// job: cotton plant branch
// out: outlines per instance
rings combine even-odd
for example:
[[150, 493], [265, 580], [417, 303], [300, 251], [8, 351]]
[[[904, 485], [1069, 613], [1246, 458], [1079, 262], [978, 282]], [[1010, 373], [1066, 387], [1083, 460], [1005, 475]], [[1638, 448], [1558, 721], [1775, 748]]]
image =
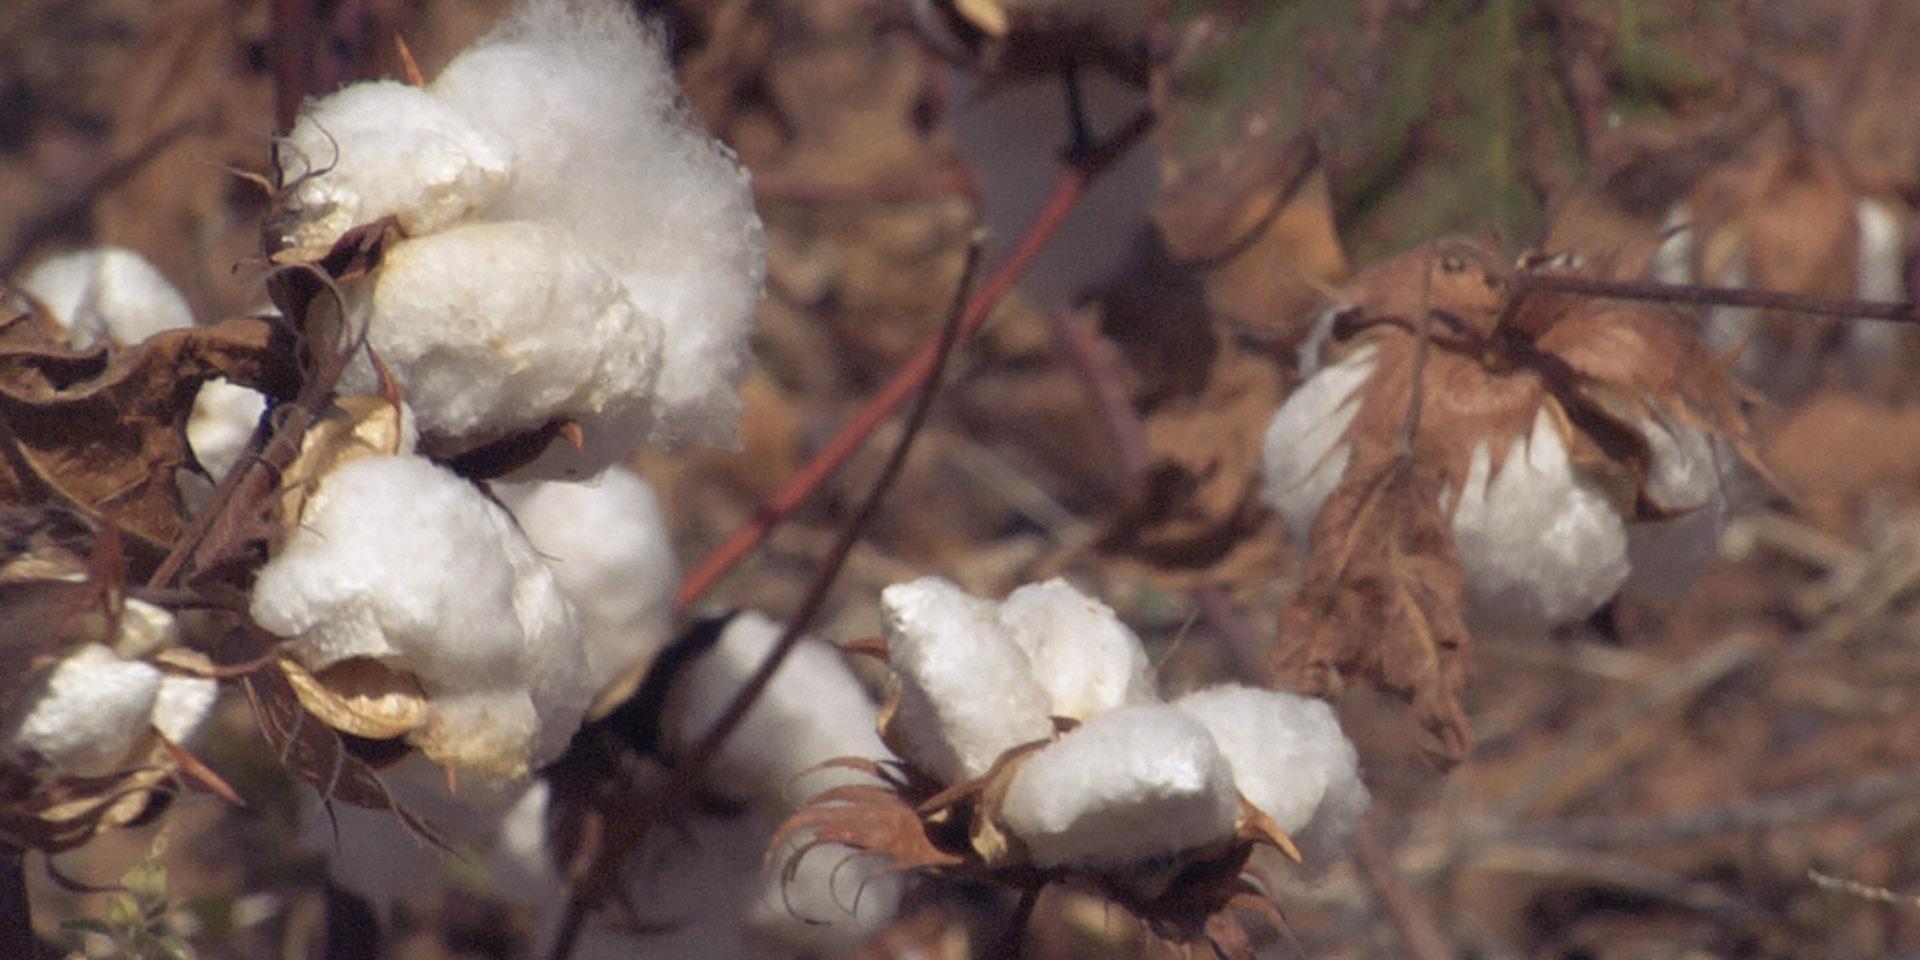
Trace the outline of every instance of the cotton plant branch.
[[1871, 301], [1782, 291], [1611, 280], [1557, 272], [1516, 272], [1511, 278], [1514, 303], [1531, 293], [1569, 293], [1593, 297], [1659, 302], [1683, 306], [1721, 306], [1748, 307], [1830, 317], [1875, 319], [1903, 323], [1920, 323], [1920, 309], [1913, 301], [1899, 302]]
[[621, 840], [644, 837], [669, 812], [687, 804], [704, 769], [713, 761], [770, 683], [823, 606], [845, 562], [899, 474], [937, 396], [946, 363], [962, 337], [969, 306], [980, 303], [980, 298], [967, 299], [983, 248], [981, 237], [971, 239], [954, 300], [935, 340], [914, 402], [895, 446], [860, 506], [839, 532], [801, 604], [766, 657], [730, 701], [720, 717], [672, 767], [667, 782], [644, 800], [637, 816], [608, 827], [579, 886], [570, 894], [549, 955], [554, 960], [568, 959], [589, 913], [615, 891], [620, 877], [618, 862], [630, 846]]
[[[944, 332], [931, 337], [873, 397], [812, 459], [759, 507], [754, 516], [732, 532], [683, 577], [675, 597], [676, 607], [684, 612], [767, 537], [773, 528], [809, 499], [895, 409], [924, 385], [936, 364]], [[997, 304], [1049, 242], [1093, 179], [1145, 136], [1151, 125], [1151, 116], [1143, 113], [1102, 145], [1063, 164], [1045, 201], [1029, 222], [1011, 253], [984, 281], [959, 314], [956, 337], [964, 341], [977, 331]]]

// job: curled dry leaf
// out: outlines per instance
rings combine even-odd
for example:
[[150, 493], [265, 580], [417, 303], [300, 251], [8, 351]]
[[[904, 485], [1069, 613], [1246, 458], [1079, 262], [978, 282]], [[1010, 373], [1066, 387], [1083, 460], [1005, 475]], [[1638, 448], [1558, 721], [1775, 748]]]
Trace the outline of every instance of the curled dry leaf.
[[109, 522], [126, 532], [136, 569], [154, 564], [183, 528], [184, 507], [174, 473], [192, 459], [184, 430], [201, 383], [219, 376], [277, 397], [290, 395], [295, 375], [286, 362], [292, 352], [283, 341], [284, 330], [263, 318], [236, 318], [211, 327], [166, 331], [128, 350], [76, 353], [62, 347], [21, 345], [0, 337], [0, 505], [57, 505], [93, 519]]
[[1388, 444], [1356, 445], [1352, 462], [1314, 521], [1306, 577], [1284, 606], [1272, 665], [1284, 685], [1326, 696], [1337, 695], [1345, 683], [1360, 677], [1411, 703], [1417, 722], [1439, 739], [1441, 758], [1463, 757], [1470, 740], [1468, 721], [1460, 699], [1465, 687], [1470, 640], [1461, 615], [1465, 576], [1440, 497], [1446, 485], [1440, 471], [1416, 458], [1397, 455]]

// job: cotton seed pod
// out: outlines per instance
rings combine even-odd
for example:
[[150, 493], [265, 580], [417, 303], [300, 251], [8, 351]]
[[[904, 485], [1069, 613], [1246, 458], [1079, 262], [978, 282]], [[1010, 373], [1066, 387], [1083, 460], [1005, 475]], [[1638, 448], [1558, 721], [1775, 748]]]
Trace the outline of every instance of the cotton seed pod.
[[1359, 777], [1357, 752], [1342, 730], [1332, 709], [1325, 701], [1288, 692], [1226, 685], [1200, 690], [1175, 701], [1174, 706], [1206, 727], [1229, 763], [1237, 790], [1298, 845], [1309, 869], [1319, 869], [1340, 858], [1370, 799]]
[[457, 108], [419, 88], [391, 81], [354, 84], [308, 105], [290, 134], [275, 148], [282, 182], [286, 187], [271, 240], [276, 246], [324, 251], [350, 228], [393, 215], [407, 235], [418, 236], [441, 230], [468, 217], [502, 190], [510, 175], [513, 145], [483, 117]]
[[1297, 543], [1304, 544], [1316, 514], [1346, 472], [1353, 450], [1345, 437], [1360, 409], [1361, 399], [1357, 394], [1372, 375], [1376, 366], [1373, 347], [1362, 346], [1334, 365], [1320, 370], [1300, 385], [1277, 410], [1264, 436], [1262, 494], [1265, 501], [1279, 512], [1287, 530]]
[[1014, 642], [1028, 655], [1035, 678], [1050, 696], [1050, 715], [1082, 721], [1122, 706], [1154, 700], [1147, 656], [1137, 636], [1104, 604], [1079, 592], [1062, 579], [1019, 587], [1000, 604], [998, 615]]
[[880, 598], [890, 663], [898, 680], [898, 702], [884, 731], [888, 744], [915, 767], [949, 784], [984, 774], [1006, 750], [1052, 737], [1054, 727], [1049, 717], [1051, 698], [1035, 678], [1031, 661], [1000, 622], [997, 604], [970, 596], [946, 579], [932, 576], [886, 588]]
[[1096, 868], [1119, 868], [1201, 847], [1233, 835], [1239, 806], [1231, 767], [1205, 726], [1186, 714], [1163, 704], [1142, 704], [1103, 713], [1026, 758], [1014, 774], [997, 811], [989, 813], [1024, 843], [1033, 864], [1044, 867], [1068, 864]]
[[408, 737], [431, 758], [510, 778], [559, 755], [575, 729], [593, 691], [583, 668], [579, 630], [548, 568], [507, 515], [469, 483], [419, 457], [375, 456], [350, 461], [320, 479], [297, 526], [257, 577], [250, 610], [258, 624], [287, 639], [286, 652], [315, 674], [349, 658], [365, 657], [417, 678], [431, 701], [429, 722]]
[[76, 349], [86, 349], [102, 341], [132, 345], [164, 330], [194, 326], [194, 316], [185, 298], [150, 262], [134, 251], [122, 247], [102, 246], [54, 256], [37, 264], [20, 277], [16, 285], [42, 302], [60, 324], [68, 329], [68, 342]]

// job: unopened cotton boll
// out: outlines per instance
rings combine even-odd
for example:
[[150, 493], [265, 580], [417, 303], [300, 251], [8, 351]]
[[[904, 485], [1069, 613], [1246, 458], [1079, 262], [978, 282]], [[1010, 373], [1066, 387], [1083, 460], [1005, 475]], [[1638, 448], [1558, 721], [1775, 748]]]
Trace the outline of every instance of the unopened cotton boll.
[[501, 24], [449, 64], [431, 86], [432, 94], [504, 132], [514, 146], [512, 182], [482, 212], [489, 219], [534, 219], [562, 229], [607, 260], [639, 309], [664, 324], [665, 344], [652, 430], [669, 439], [720, 441], [733, 438], [752, 318], [764, 279], [764, 241], [746, 173], [729, 152], [695, 125], [681, 98], [657, 32], [642, 27], [625, 4], [522, 0]]
[[[635, 305], [603, 259], [563, 230], [530, 221], [469, 224], [390, 246], [373, 281], [368, 312], [368, 342], [403, 385], [423, 435], [445, 438], [490, 438], [542, 426], [557, 416], [579, 420], [587, 443], [599, 449], [597, 470], [625, 456], [641, 438], [599, 428], [602, 422], [626, 419], [645, 409], [659, 365], [659, 322]], [[361, 355], [340, 381], [344, 392], [376, 393], [379, 385], [372, 364]]]
[[1033, 863], [1042, 867], [1064, 865], [1118, 867], [1199, 847], [1233, 834], [1239, 807], [1231, 767], [1205, 726], [1188, 715], [1164, 704], [1145, 704], [1104, 713], [1028, 757], [1012, 777], [999, 812], [1001, 822], [1026, 844]]
[[17, 286], [42, 302], [60, 324], [68, 329], [68, 341], [75, 349], [86, 349], [103, 340], [132, 345], [165, 330], [194, 326], [194, 316], [183, 295], [148, 261], [136, 252], [122, 247], [104, 246], [54, 256], [38, 264], [17, 280]]
[[1310, 869], [1340, 858], [1368, 803], [1368, 794], [1359, 777], [1357, 752], [1340, 727], [1332, 708], [1324, 701], [1289, 692], [1225, 685], [1191, 693], [1173, 705], [1205, 726], [1232, 768], [1234, 782], [1240, 793], [1299, 845]]
[[596, 687], [606, 684], [625, 669], [655, 654], [667, 639], [673, 620], [672, 595], [679, 577], [668, 527], [653, 491], [644, 480], [624, 466], [615, 466], [584, 482], [496, 482], [491, 486], [548, 566], [573, 607], [582, 632], [587, 674]]
[[1584, 472], [1576, 473], [1554, 417], [1544, 407], [1537, 413], [1530, 436], [1510, 447], [1498, 471], [1493, 471], [1487, 443], [1481, 440], [1473, 450], [1452, 519], [1452, 529], [1467, 577], [1467, 613], [1478, 625], [1524, 635], [1544, 633], [1565, 622], [1587, 616], [1617, 593], [1629, 573], [1624, 523], [1605, 494]]
[[1056, 579], [1015, 589], [1000, 605], [998, 616], [1015, 642], [1027, 653], [1035, 677], [1050, 697], [1052, 715], [1080, 720], [1126, 705], [1154, 700], [1147, 656], [1137, 636], [1104, 604], [1079, 592], [1064, 580]]
[[931, 576], [886, 588], [881, 595], [882, 618], [891, 664], [900, 684], [900, 702], [893, 719], [897, 746], [916, 767], [948, 783], [981, 776], [1009, 748], [1052, 737], [1051, 699], [1035, 678], [1031, 661], [1002, 625], [996, 604], [969, 595], [945, 578]]
[[[877, 711], [870, 697], [849, 669], [839, 651], [821, 641], [802, 638], [706, 770], [705, 779], [711, 790], [741, 801], [770, 801], [774, 808], [793, 808], [813, 794], [860, 775], [841, 769], [818, 769], [826, 761], [846, 757], [880, 760], [891, 756], [876, 733]], [[706, 735], [773, 648], [784, 628], [758, 613], [737, 614], [726, 626], [715, 646], [678, 676], [663, 711], [663, 724], [674, 747], [686, 749]]]
[[348, 462], [323, 478], [307, 501], [300, 524], [258, 575], [250, 610], [264, 628], [289, 639], [288, 651], [316, 671], [348, 657], [367, 657], [418, 676], [431, 701], [433, 721], [412, 738], [431, 758], [510, 778], [556, 757], [569, 740], [593, 692], [584, 668], [580, 632], [550, 571], [507, 514], [464, 480], [419, 457], [373, 456]]
[[1305, 543], [1320, 507], [1340, 482], [1351, 459], [1352, 447], [1344, 438], [1360, 408], [1359, 391], [1375, 370], [1373, 346], [1359, 348], [1339, 363], [1315, 373], [1287, 398], [1271, 420], [1263, 441], [1263, 499], [1279, 512], [1289, 534], [1299, 543]]
[[282, 244], [299, 247], [329, 247], [349, 228], [394, 215], [405, 233], [417, 236], [441, 230], [465, 218], [499, 192], [509, 177], [513, 146], [483, 116], [451, 105], [422, 89], [390, 80], [355, 84], [309, 104], [291, 132], [276, 148], [282, 181], [290, 187], [283, 204]]

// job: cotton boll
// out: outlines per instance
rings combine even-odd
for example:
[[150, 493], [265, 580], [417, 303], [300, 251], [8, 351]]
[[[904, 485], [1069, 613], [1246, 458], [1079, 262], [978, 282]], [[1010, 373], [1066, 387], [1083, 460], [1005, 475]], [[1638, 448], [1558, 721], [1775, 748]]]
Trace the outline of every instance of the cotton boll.
[[281, 204], [286, 221], [280, 241], [286, 246], [326, 248], [348, 229], [389, 215], [397, 217], [402, 230], [413, 237], [441, 230], [464, 219], [498, 193], [509, 176], [513, 145], [478, 113], [464, 111], [419, 88], [391, 81], [358, 83], [309, 104], [277, 151], [282, 181], [291, 188]]
[[[536, 222], [472, 223], [391, 246], [374, 280], [368, 315], [368, 341], [402, 385], [423, 434], [441, 438], [491, 439], [507, 433], [538, 428], [558, 416], [577, 419], [597, 465], [588, 475], [628, 455], [643, 436], [602, 428], [602, 418], [618, 419], [648, 408], [659, 364], [660, 330], [657, 319], [635, 305], [604, 259], [563, 231]], [[341, 383], [345, 392], [376, 393], [379, 386], [372, 365], [362, 356], [349, 368]]]
[[209, 717], [218, 698], [219, 688], [216, 680], [206, 677], [162, 675], [151, 717], [151, 725], [174, 744], [186, 744], [194, 739]]
[[42, 682], [23, 694], [19, 702], [25, 705], [6, 740], [13, 749], [33, 752], [66, 772], [84, 776], [107, 775], [123, 765], [142, 736], [147, 733], [161, 686], [161, 672], [149, 663], [123, 659], [101, 644], [89, 643], [67, 656], [51, 670]]
[[196, 395], [193, 409], [186, 428], [188, 442], [196, 460], [216, 480], [225, 476], [238, 460], [252, 436], [266, 408], [266, 399], [259, 391], [230, 382], [222, 377], [205, 381]]
[[1491, 456], [1484, 440], [1475, 446], [1453, 515], [1452, 528], [1467, 578], [1467, 610], [1471, 625], [1526, 634], [1541, 634], [1561, 624], [1587, 616], [1617, 592], [1627, 576], [1626, 537], [1621, 520], [1604, 493], [1589, 478], [1575, 474], [1553, 416], [1542, 407], [1526, 442], [1513, 444], [1497, 473], [1490, 469]]
[[290, 641], [288, 651], [315, 671], [349, 657], [369, 657], [419, 677], [434, 707], [435, 719], [414, 741], [436, 759], [464, 764], [494, 775], [515, 776], [558, 755], [577, 725], [592, 692], [582, 661], [580, 634], [550, 572], [506, 513], [463, 480], [419, 457], [373, 456], [348, 462], [323, 478], [308, 500], [299, 526], [257, 576], [251, 610], [257, 623]]
[[42, 302], [57, 321], [68, 329], [68, 341], [75, 349], [87, 349], [104, 339], [123, 344], [137, 343], [160, 331], [195, 325], [191, 308], [175, 287], [141, 255], [123, 247], [103, 246], [56, 256], [39, 263], [18, 280], [17, 286]]
[[1045, 867], [1069, 864], [1096, 867], [1119, 867], [1197, 847], [1232, 835], [1239, 809], [1230, 766], [1206, 728], [1193, 718], [1164, 704], [1131, 706], [1102, 714], [1029, 757], [1013, 776], [999, 813], [1001, 822], [1025, 843], [1034, 864]]
[[1015, 589], [1000, 606], [999, 617], [1013, 639], [1028, 654], [1034, 676], [1051, 698], [1051, 715], [1083, 720], [1124, 705], [1150, 701], [1154, 698], [1147, 656], [1137, 636], [1104, 604], [1081, 593], [1063, 580], [1056, 579]]
[[1052, 737], [1051, 699], [1034, 677], [1031, 661], [1001, 625], [996, 604], [970, 596], [946, 579], [932, 576], [886, 588], [880, 597], [891, 666], [900, 682], [900, 703], [893, 720], [897, 748], [918, 768], [948, 783], [980, 776], [1009, 748]]
[[1620, 591], [1639, 597], [1671, 598], [1687, 591], [1717, 551], [1719, 536], [1726, 519], [1725, 484], [1733, 459], [1725, 444], [1692, 427], [1678, 423], [1665, 424], [1649, 419], [1637, 425], [1647, 442], [1651, 453], [1647, 490], [1655, 502], [1670, 509], [1686, 508], [1686, 512], [1667, 520], [1626, 524], [1627, 554], [1631, 570]]
[[[843, 770], [814, 768], [834, 758], [853, 757], [877, 760], [891, 756], [876, 733], [877, 710], [836, 649], [818, 640], [804, 639], [791, 653], [705, 773], [710, 788], [740, 801], [772, 800], [775, 807], [793, 807], [821, 790], [859, 775]], [[748, 611], [731, 619], [715, 647], [677, 677], [663, 712], [663, 724], [674, 747], [686, 749], [709, 731], [777, 641], [784, 628], [762, 615]]]
[[1263, 499], [1280, 513], [1286, 528], [1297, 544], [1305, 542], [1320, 507], [1342, 479], [1351, 456], [1351, 446], [1342, 439], [1361, 407], [1358, 392], [1374, 371], [1374, 347], [1361, 348], [1338, 364], [1326, 368], [1303, 383], [1279, 408], [1266, 431], [1263, 449]]
[[653, 491], [642, 478], [623, 466], [614, 466], [586, 482], [495, 482], [492, 491], [514, 516], [530, 542], [546, 562], [575, 611], [585, 643], [586, 674], [596, 686], [603, 685], [630, 666], [652, 656], [665, 643], [673, 623], [672, 594], [679, 576], [667, 525]]
[[490, 218], [538, 220], [562, 228], [607, 260], [642, 312], [660, 319], [666, 333], [654, 432], [669, 439], [724, 440], [733, 438], [751, 321], [764, 279], [764, 242], [746, 174], [729, 152], [695, 126], [680, 97], [658, 36], [642, 27], [624, 5], [527, 0], [486, 36], [454, 60], [432, 84], [434, 94], [503, 130], [515, 146], [513, 182], [485, 210]]
[[1368, 803], [1367, 791], [1359, 778], [1357, 752], [1340, 727], [1332, 708], [1324, 701], [1288, 692], [1224, 685], [1188, 694], [1173, 705], [1205, 726], [1229, 762], [1237, 790], [1300, 846], [1309, 868], [1322, 867], [1341, 856]]
[[[1855, 294], [1859, 299], [1874, 301], [1900, 301], [1908, 299], [1905, 275], [1906, 241], [1900, 215], [1886, 203], [1872, 199], [1861, 199], [1856, 205], [1856, 228], [1858, 243]], [[1849, 374], [1857, 380], [1865, 380], [1884, 372], [1896, 356], [1902, 334], [1900, 325], [1879, 320], [1857, 319], [1848, 321], [1844, 350]]]
[[744, 916], [745, 928], [756, 938], [816, 957], [851, 955], [863, 941], [896, 915], [903, 885], [898, 873], [876, 874], [879, 861], [833, 844], [811, 848], [796, 865], [791, 880], [782, 877], [802, 837], [790, 837], [786, 843], [766, 856], [759, 895]]

